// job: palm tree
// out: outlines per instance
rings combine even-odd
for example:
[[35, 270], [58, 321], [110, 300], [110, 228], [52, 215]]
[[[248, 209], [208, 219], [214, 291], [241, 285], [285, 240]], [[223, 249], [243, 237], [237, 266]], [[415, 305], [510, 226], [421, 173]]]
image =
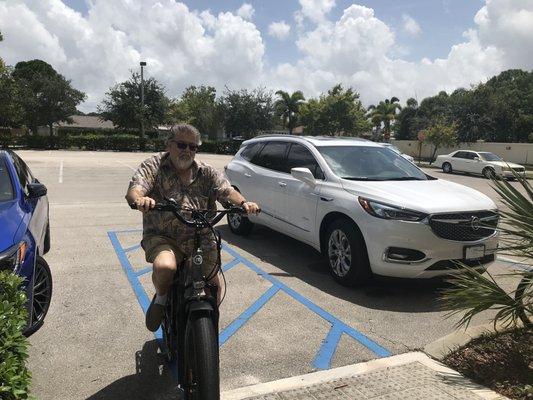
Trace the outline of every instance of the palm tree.
[[282, 119], [284, 124], [289, 130], [289, 134], [292, 134], [292, 130], [296, 125], [298, 119], [299, 107], [303, 103], [305, 99], [303, 94], [300, 90], [290, 94], [282, 90], [278, 90], [276, 93], [280, 98], [276, 101], [275, 106], [278, 114]]
[[391, 122], [395, 120], [396, 116], [397, 110], [401, 110], [401, 106], [398, 104], [399, 100], [397, 97], [393, 97], [390, 99], [385, 99], [384, 101], [380, 101], [378, 105], [370, 105], [368, 108], [369, 113], [368, 116], [371, 120], [374, 125], [379, 129], [383, 123], [385, 137], [390, 137]]

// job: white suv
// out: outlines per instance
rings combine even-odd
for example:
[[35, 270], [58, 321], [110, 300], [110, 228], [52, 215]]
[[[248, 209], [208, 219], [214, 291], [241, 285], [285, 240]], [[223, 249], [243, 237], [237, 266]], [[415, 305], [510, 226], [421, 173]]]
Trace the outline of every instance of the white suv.
[[429, 278], [450, 273], [457, 269], [457, 260], [469, 265], [484, 268], [494, 260], [498, 241], [497, 225], [498, 221], [497, 207], [493, 201], [482, 193], [461, 185], [431, 177], [395, 152], [378, 144], [354, 138], [308, 137], [280, 135], [260, 137], [245, 141], [233, 160], [225, 168], [231, 184], [248, 199], [258, 202], [263, 210], [259, 215], [246, 218], [235, 215], [227, 216], [230, 229], [237, 234], [248, 234], [254, 223], [262, 224], [310, 245], [327, 256], [333, 277], [342, 284], [350, 286], [363, 283], [374, 274], [394, 277], [417, 278]]

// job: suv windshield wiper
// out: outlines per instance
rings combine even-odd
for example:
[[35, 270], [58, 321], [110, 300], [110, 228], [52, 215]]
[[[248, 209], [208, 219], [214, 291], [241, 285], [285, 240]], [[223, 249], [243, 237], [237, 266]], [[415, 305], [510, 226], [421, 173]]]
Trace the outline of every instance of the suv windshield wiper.
[[341, 177], [342, 179], [358, 181], [374, 181], [377, 179], [373, 179], [366, 177]]
[[425, 179], [414, 177], [400, 177], [396, 178], [391, 178], [386, 180], [395, 181], [400, 181], [417, 180], [425, 180]]

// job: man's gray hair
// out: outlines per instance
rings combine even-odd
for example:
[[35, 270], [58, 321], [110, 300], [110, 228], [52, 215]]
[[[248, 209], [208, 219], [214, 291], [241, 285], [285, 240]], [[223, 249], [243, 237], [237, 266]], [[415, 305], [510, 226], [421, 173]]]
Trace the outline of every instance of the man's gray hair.
[[197, 128], [189, 124], [183, 123], [179, 124], [176, 124], [172, 126], [170, 130], [171, 134], [170, 133], [169, 140], [170, 140], [176, 137], [178, 134], [183, 133], [191, 133], [195, 135], [197, 144], [201, 145], [202, 142], [200, 133]]

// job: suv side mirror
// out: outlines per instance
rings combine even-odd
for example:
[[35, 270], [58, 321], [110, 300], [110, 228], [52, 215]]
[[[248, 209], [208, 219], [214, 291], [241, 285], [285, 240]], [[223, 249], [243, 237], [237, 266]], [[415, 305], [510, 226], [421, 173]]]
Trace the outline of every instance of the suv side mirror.
[[480, 159], [479, 157], [478, 157], [474, 157], [474, 161], [478, 161], [479, 163]]
[[312, 187], [314, 188], [316, 185], [316, 181], [313, 175], [309, 169], [307, 168], [292, 168], [291, 171], [291, 175], [296, 179], [308, 184]]
[[27, 185], [28, 191], [28, 197], [31, 198], [38, 198], [46, 195], [47, 193], [47, 189], [45, 185], [41, 183], [37, 182], [33, 183], [31, 183]]

